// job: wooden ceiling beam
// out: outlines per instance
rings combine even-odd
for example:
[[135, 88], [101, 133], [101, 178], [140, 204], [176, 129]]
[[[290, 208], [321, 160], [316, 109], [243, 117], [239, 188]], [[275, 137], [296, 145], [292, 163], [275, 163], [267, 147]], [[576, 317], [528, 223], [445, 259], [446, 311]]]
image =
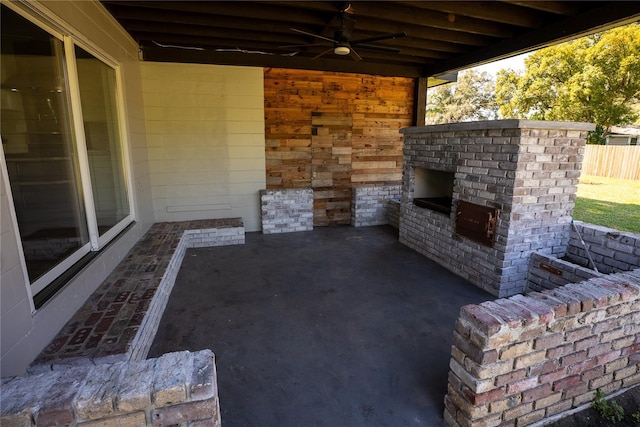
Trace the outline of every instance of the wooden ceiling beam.
[[247, 66], [253, 66], [267, 68], [286, 68], [363, 74], [414, 78], [424, 75], [426, 68], [422, 65], [403, 65], [384, 63], [375, 63], [364, 61], [354, 61], [350, 59], [319, 58], [315, 60], [308, 58], [285, 57], [270, 55], [256, 55], [239, 53], [199, 51], [153, 47], [148, 47], [143, 50], [143, 58], [148, 61], [212, 64]]
[[142, 48], [152, 46], [156, 43], [167, 45], [176, 45], [185, 48], [193, 48], [206, 50], [227, 49], [239, 48], [245, 50], [263, 51], [267, 53], [284, 55], [294, 53], [290, 50], [280, 49], [274, 49], [272, 44], [254, 40], [244, 40], [199, 36], [176, 35], [163, 32], [133, 32], [134, 38], [139, 41]]
[[538, 0], [530, 1], [506, 0], [501, 0], [502, 2], [516, 5], [540, 11], [562, 15], [573, 16], [578, 14], [582, 9], [579, 2], [565, 1], [542, 1]]
[[304, 43], [304, 39], [294, 35], [283, 34], [259, 31], [257, 27], [253, 31], [237, 29], [199, 26], [195, 26], [183, 24], [163, 23], [144, 21], [138, 21], [120, 20], [128, 30], [135, 33], [145, 32], [156, 33], [161, 33], [190, 36], [200, 36], [229, 39], [246, 40], [253, 40], [273, 43], [273, 47], [301, 42]]
[[[260, 28], [260, 30], [274, 34], [278, 33], [290, 35], [290, 40], [283, 44], [303, 44], [311, 41], [291, 31], [289, 24], [283, 22], [267, 21], [261, 21], [258, 27], [253, 21], [242, 18], [197, 14], [189, 12], [174, 12], [169, 16], [163, 11], [121, 5], [117, 3], [109, 7], [110, 11], [116, 19], [128, 26], [130, 22], [140, 22], [160, 23], [164, 28], [174, 26], [179, 24], [219, 30], [226, 28], [234, 30], [240, 29], [250, 31]], [[361, 18], [358, 22], [354, 32], [357, 37], [371, 36], [380, 33], [387, 33], [400, 32], [404, 28], [412, 38], [417, 40], [410, 45], [415, 49], [422, 49], [426, 51], [436, 51], [462, 53], [470, 50], [466, 45], [478, 46], [488, 44], [490, 38], [456, 32], [438, 30], [409, 25], [405, 26], [398, 23], [389, 23], [385, 21], [368, 18]], [[313, 28], [301, 28], [312, 32]], [[444, 41], [440, 39], [450, 39], [454, 41]], [[435, 41], [428, 38], [439, 38]]]
[[[285, 56], [294, 53], [295, 49], [276, 49], [272, 44], [255, 40], [244, 40], [197, 36], [176, 35], [165, 32], [135, 32], [134, 36], [143, 47], [152, 46], [154, 42], [164, 45], [180, 46], [184, 48], [198, 48], [208, 50], [225, 49], [240, 49], [250, 51], [261, 51], [266, 54], [281, 55]], [[421, 63], [426, 61], [432, 63], [434, 59], [444, 59], [452, 57], [441, 52], [420, 50], [404, 49], [399, 53], [389, 53], [367, 50], [356, 46], [356, 50], [364, 58], [397, 62]], [[307, 53], [313, 56], [332, 47], [328, 46], [317, 46], [301, 49], [299, 57]]]
[[543, 13], [520, 7], [516, 5], [506, 4], [502, 4], [498, 8], [495, 2], [485, 1], [402, 1], [398, 3], [421, 9], [437, 11], [444, 13], [456, 15], [456, 19], [462, 16], [511, 25], [528, 28], [537, 28], [543, 24], [545, 17]]
[[[354, 20], [362, 16], [385, 19], [385, 20], [416, 25], [426, 27], [431, 27], [446, 30], [457, 31], [494, 37], [510, 37], [514, 35], [512, 27], [467, 17], [460, 17], [453, 22], [449, 21], [449, 14], [439, 12], [423, 10], [395, 3], [391, 5], [386, 2], [364, 1], [353, 3], [354, 13]], [[295, 7], [302, 7], [309, 10], [316, 10], [329, 13], [335, 9], [333, 3], [310, 1], [308, 2], [269, 2], [268, 5], [275, 5]]]
[[[133, 7], [124, 7], [117, 3], [112, 6], [108, 9], [117, 20], [137, 21], [142, 22], [146, 21], [166, 24], [166, 23], [208, 27], [225, 28], [249, 30], [255, 30], [257, 26], [255, 21], [244, 18], [216, 15], [204, 14], [200, 14], [189, 12], [173, 12], [169, 16], [166, 11]], [[284, 20], [280, 21], [260, 20], [259, 27], [264, 31], [276, 33], [279, 32], [285, 32], [290, 33], [290, 24]]]
[[495, 38], [474, 34], [464, 33], [459, 31], [439, 30], [434, 28], [417, 25], [401, 23], [394, 21], [388, 21], [374, 17], [358, 17], [356, 26], [354, 32], [358, 30], [378, 31], [384, 33], [392, 33], [401, 31], [405, 31], [410, 37], [427, 40], [430, 42], [441, 43], [443, 46], [442, 50], [447, 50], [446, 46], [466, 45], [477, 46], [483, 46], [495, 41]]
[[320, 13], [310, 10], [284, 6], [274, 7], [262, 2], [245, 1], [241, 2], [227, 1], [143, 1], [111, 0], [100, 0], [108, 7], [124, 6], [163, 11], [168, 14], [166, 18], [170, 21], [172, 13], [183, 13], [187, 12], [201, 15], [228, 16], [263, 21], [288, 22], [292, 21], [308, 23], [312, 25], [322, 25], [325, 21]]

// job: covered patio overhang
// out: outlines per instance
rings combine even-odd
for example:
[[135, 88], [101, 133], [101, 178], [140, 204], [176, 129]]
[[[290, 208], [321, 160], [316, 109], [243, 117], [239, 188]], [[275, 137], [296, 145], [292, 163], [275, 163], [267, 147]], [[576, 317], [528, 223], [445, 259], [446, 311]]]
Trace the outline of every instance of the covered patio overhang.
[[[100, 0], [139, 45], [141, 58], [145, 61], [232, 65], [366, 74], [417, 79], [415, 88], [414, 125], [423, 125], [427, 87], [451, 81], [457, 71], [525, 53], [607, 29], [637, 21], [640, 17], [640, 6], [635, 2], [613, 1], [338, 1], [292, 1], [286, 2], [252, 1], [235, 2], [221, 1], [136, 1]], [[335, 54], [335, 46], [344, 42], [348, 44], [354, 40], [366, 40], [361, 50], [354, 44], [355, 54]]]
[[[640, 6], [634, 2], [604, 1], [361, 1], [292, 1], [286, 2], [252, 1], [235, 2], [221, 1], [139, 1], [101, 0], [109, 11], [139, 44], [142, 58], [147, 61], [185, 62], [315, 70], [416, 78], [440, 75], [523, 53], [623, 24], [637, 21], [640, 16]], [[368, 39], [361, 51], [354, 45], [361, 59], [329, 52], [317, 57], [332, 48], [336, 30], [344, 30], [342, 18], [347, 15], [349, 32], [338, 35], [348, 41]], [[392, 38], [384, 38], [389, 34], [397, 34]]]

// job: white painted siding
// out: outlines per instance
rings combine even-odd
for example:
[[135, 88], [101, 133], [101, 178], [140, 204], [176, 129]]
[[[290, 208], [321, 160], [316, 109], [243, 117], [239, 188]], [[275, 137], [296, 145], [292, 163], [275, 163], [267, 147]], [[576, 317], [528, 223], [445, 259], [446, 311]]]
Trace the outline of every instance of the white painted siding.
[[155, 221], [174, 221], [200, 219], [242, 217], [247, 231], [260, 230], [260, 209], [259, 190], [265, 188], [265, 154], [263, 72], [261, 68], [191, 64], [156, 63], [142, 63], [144, 102]]
[[3, 178], [0, 183], [0, 240], [0, 319], [1, 331], [0, 354], [0, 376], [20, 375], [24, 373], [27, 366], [55, 336], [73, 314], [85, 301], [153, 222], [153, 216], [141, 82], [140, 66], [137, 46], [97, 1], [57, 2], [33, 0], [26, 4], [48, 18], [54, 26], [62, 27], [62, 31], [95, 46], [119, 62], [122, 70], [128, 135], [134, 186], [134, 203], [136, 215], [136, 225], [106, 250], [51, 300], [35, 313], [31, 312], [26, 286], [20, 264], [14, 226], [10, 213], [10, 203], [7, 193], [8, 184]]

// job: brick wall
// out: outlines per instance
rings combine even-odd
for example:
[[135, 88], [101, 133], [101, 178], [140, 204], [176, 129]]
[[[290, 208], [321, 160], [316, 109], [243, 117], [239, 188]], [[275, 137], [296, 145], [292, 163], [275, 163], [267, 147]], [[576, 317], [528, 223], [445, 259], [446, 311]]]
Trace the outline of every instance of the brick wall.
[[541, 291], [547, 289], [553, 289], [567, 284], [580, 282], [591, 278], [604, 276], [604, 273], [599, 273], [591, 269], [574, 264], [568, 261], [543, 254], [537, 253], [532, 253], [529, 260], [528, 281], [528, 291]]
[[355, 227], [389, 224], [389, 216], [390, 200], [400, 201], [402, 185], [373, 185], [371, 186], [357, 186], [353, 188], [353, 194], [351, 212], [351, 225]]
[[[527, 284], [528, 259], [531, 252], [538, 251], [557, 256], [563, 256], [569, 236], [569, 231], [586, 135], [593, 125], [578, 123], [514, 120], [493, 121], [451, 124], [402, 129], [405, 138], [404, 151], [403, 198], [400, 214], [400, 241], [500, 298], [525, 291]], [[415, 167], [455, 173], [453, 188], [454, 211], [447, 215], [413, 205], [416, 175]], [[455, 234], [455, 203], [459, 200], [500, 210], [494, 247], [488, 247]]]
[[[589, 250], [591, 256], [599, 271], [605, 273], [611, 273], [631, 270], [640, 267], [640, 235], [627, 232], [623, 232], [609, 228], [585, 223], [578, 221], [573, 222]], [[583, 266], [592, 267], [578, 234], [572, 227], [565, 257], [569, 260]]]
[[313, 229], [313, 189], [279, 189], [275, 190], [260, 190], [261, 200], [262, 230], [263, 234], [284, 233], [302, 231], [309, 231]]
[[527, 425], [591, 403], [597, 388], [608, 394], [640, 384], [640, 269], [562, 287], [463, 307], [454, 329], [448, 388], [445, 398], [445, 421], [452, 426], [468, 426]]
[[94, 427], [103, 426], [162, 426], [179, 425], [220, 427], [220, 415], [214, 355], [209, 349], [193, 353], [183, 352], [165, 354], [159, 358], [140, 361], [78, 366], [25, 377], [2, 378], [1, 413], [0, 424], [8, 426], [49, 426], [60, 425]]

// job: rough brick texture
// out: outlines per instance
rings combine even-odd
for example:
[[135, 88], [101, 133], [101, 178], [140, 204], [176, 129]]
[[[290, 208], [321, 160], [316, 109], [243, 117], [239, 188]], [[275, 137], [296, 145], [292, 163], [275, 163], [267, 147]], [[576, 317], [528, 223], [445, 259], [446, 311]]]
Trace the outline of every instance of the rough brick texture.
[[390, 201], [400, 201], [402, 188], [401, 185], [381, 185], [361, 186], [357, 186], [353, 188], [352, 195], [351, 218], [351, 225], [355, 227], [371, 226], [389, 224], [390, 212]]
[[65, 369], [70, 365], [78, 365], [133, 360], [143, 360], [146, 356], [154, 338], [187, 248], [245, 244], [245, 231], [242, 219], [238, 218], [156, 223], [131, 250], [95, 292], [75, 314], [52, 341], [40, 354], [27, 370], [32, 374], [59, 369]]
[[584, 241], [598, 270], [606, 274], [631, 270], [640, 268], [640, 235], [620, 231], [600, 226], [575, 221], [574, 223], [578, 231], [571, 229], [570, 237], [566, 252], [565, 258], [579, 265], [592, 268], [584, 247], [580, 239], [580, 234]]
[[260, 190], [261, 203], [262, 232], [265, 234], [284, 233], [303, 231], [309, 231], [313, 229], [313, 202], [314, 194], [312, 189], [278, 189], [274, 190]]
[[588, 405], [598, 387], [608, 394], [640, 384], [640, 269], [634, 271], [595, 278], [558, 288], [463, 307], [455, 327], [449, 378], [448, 393], [445, 397], [445, 419], [450, 426], [471, 426], [528, 425], [572, 409]]
[[528, 279], [528, 291], [541, 291], [547, 289], [553, 289], [567, 284], [580, 282], [591, 278], [604, 276], [604, 274], [559, 258], [539, 253], [532, 253], [529, 260]]
[[119, 362], [75, 367], [23, 377], [5, 378], [2, 385], [0, 424], [8, 426], [51, 426], [55, 425], [82, 426], [131, 426], [206, 425], [220, 427], [220, 415], [214, 355], [209, 349], [193, 353], [183, 352], [165, 354], [161, 358], [132, 362]]
[[[400, 216], [400, 241], [446, 267], [496, 296], [503, 297], [523, 292], [526, 288], [529, 255], [534, 251], [557, 256], [564, 255], [569, 236], [569, 230], [587, 131], [592, 130], [593, 125], [578, 123], [513, 120], [462, 123], [402, 129], [405, 139], [404, 152], [403, 195]], [[453, 185], [453, 211], [450, 216], [413, 205], [416, 175], [415, 167], [456, 173]], [[455, 234], [455, 206], [459, 200], [500, 210], [494, 247], [488, 247]]]

